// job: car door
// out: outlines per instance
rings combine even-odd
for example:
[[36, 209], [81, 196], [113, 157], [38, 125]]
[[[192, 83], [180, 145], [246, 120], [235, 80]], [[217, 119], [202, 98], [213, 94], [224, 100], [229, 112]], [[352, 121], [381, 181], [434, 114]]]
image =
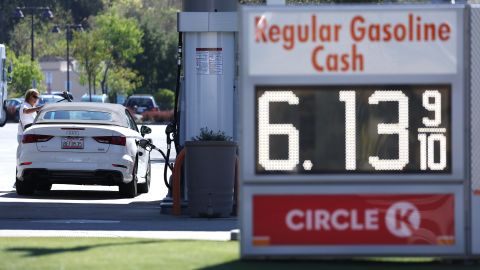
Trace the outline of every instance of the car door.
[[[138, 160], [137, 171], [137, 179], [139, 179], [142, 183], [147, 173], [149, 160], [150, 160], [150, 152], [146, 151], [145, 149], [141, 147], [137, 147], [137, 156]], [[130, 129], [134, 130], [138, 136], [137, 141], [141, 139], [141, 135], [140, 134], [137, 126], [133, 118], [130, 114], [128, 110], [125, 110], [126, 115], [129, 125]], [[141, 181], [140, 178], [144, 178]]]

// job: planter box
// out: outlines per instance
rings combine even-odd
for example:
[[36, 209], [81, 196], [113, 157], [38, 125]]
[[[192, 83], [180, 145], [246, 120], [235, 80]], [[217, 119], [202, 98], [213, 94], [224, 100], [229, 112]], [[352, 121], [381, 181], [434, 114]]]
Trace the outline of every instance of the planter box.
[[186, 149], [185, 164], [187, 187], [188, 204], [190, 216], [197, 217], [228, 217], [232, 213], [235, 171], [235, 164], [237, 144], [233, 142], [219, 141], [190, 141], [185, 144]]

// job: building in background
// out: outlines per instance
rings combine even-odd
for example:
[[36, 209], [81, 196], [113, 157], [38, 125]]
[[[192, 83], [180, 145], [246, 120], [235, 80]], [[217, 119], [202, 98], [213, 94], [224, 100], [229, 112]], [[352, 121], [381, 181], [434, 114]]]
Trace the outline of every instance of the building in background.
[[[40, 65], [45, 77], [45, 87], [48, 93], [65, 91], [67, 88], [67, 61], [61, 57], [44, 57], [40, 59]], [[80, 75], [77, 70], [77, 63], [75, 60], [71, 60], [70, 63], [71, 64], [70, 71], [70, 87], [71, 93], [75, 101], [79, 101], [84, 94], [88, 92], [88, 87], [84, 86], [79, 83]]]

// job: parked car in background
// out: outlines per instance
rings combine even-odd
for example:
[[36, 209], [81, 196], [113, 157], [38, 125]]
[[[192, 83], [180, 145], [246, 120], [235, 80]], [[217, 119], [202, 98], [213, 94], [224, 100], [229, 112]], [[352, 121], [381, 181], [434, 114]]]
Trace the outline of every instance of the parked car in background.
[[38, 105], [41, 106], [42, 106], [48, 103], [54, 103], [58, 102], [65, 99], [64, 98], [64, 97], [58, 95], [48, 94], [42, 94], [44, 95], [40, 95], [39, 98]]
[[24, 100], [23, 98], [11, 98], [13, 99], [8, 99], [5, 101], [5, 105], [7, 113], [7, 118], [8, 120], [12, 120], [18, 122], [19, 120], [19, 109]]
[[103, 103], [107, 103], [109, 102], [108, 97], [106, 94], [98, 95], [91, 95], [91, 100], [89, 94], [84, 94], [81, 98], [81, 102], [92, 102]]
[[159, 111], [159, 108], [155, 101], [153, 96], [149, 95], [133, 95], [129, 97], [128, 97], [125, 103], [125, 107], [126, 107], [132, 112], [136, 114], [141, 114], [145, 112], [152, 111]]
[[25, 130], [17, 152], [17, 159], [16, 190], [19, 195], [32, 195], [36, 191], [49, 191], [53, 184], [69, 184], [119, 186], [119, 191], [122, 197], [134, 197], [139, 193], [145, 193], [149, 191], [151, 175], [150, 152], [138, 144], [144, 135], [151, 132], [150, 128], [143, 126], [139, 130], [132, 116], [124, 106], [117, 104], [104, 104], [85, 102], [63, 102], [47, 104], [40, 111], [32, 126]]

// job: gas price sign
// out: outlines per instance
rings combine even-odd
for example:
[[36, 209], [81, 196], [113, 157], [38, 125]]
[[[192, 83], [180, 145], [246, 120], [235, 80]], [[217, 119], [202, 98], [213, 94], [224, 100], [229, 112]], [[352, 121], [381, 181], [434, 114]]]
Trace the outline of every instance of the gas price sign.
[[316, 7], [243, 7], [241, 17], [240, 46], [240, 143], [241, 257], [284, 256], [316, 256], [345, 255], [350, 256], [459, 254], [465, 251], [465, 214], [468, 210], [464, 195], [469, 181], [470, 119], [475, 103], [469, 91], [467, 39], [469, 32], [465, 25], [465, 8], [461, 5], [335, 5]]
[[451, 139], [450, 135], [451, 119], [451, 85], [360, 85], [326, 86], [256, 86], [256, 138], [256, 173], [271, 173], [269, 172], [306, 174], [311, 173], [395, 173], [399, 172], [412, 173], [428, 172], [433, 173], [448, 173], [451, 168]]

